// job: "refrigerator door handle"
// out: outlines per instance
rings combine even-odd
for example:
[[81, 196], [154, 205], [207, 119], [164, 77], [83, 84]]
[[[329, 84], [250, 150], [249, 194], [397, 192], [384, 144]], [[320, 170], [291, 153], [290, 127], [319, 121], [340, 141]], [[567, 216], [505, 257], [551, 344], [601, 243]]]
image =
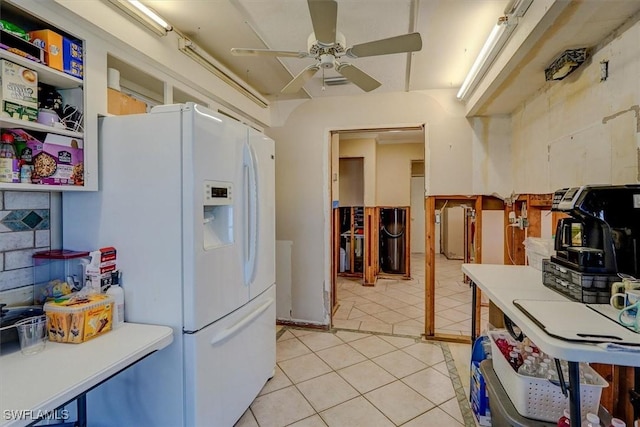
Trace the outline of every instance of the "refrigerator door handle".
[[223, 330], [218, 334], [213, 337], [211, 341], [211, 345], [215, 345], [224, 340], [230, 336], [233, 335], [253, 321], [270, 307], [274, 303], [274, 299], [270, 298], [257, 308], [251, 313], [232, 326]]
[[255, 273], [258, 229], [258, 195], [257, 168], [255, 156], [253, 149], [249, 144], [246, 144], [244, 153], [245, 179], [246, 184], [245, 189], [246, 206], [245, 215], [246, 238], [245, 245], [245, 260], [244, 271], [245, 285], [249, 285], [253, 282]]

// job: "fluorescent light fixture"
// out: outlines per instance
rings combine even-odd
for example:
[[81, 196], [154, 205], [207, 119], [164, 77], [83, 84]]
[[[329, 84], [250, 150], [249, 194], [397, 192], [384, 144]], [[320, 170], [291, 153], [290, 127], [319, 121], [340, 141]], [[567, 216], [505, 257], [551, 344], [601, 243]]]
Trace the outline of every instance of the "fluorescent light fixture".
[[505, 15], [516, 17], [522, 17], [526, 12], [534, 0], [510, 0], [504, 11]]
[[173, 29], [171, 25], [165, 20], [152, 10], [137, 0], [106, 0], [110, 3], [158, 35], [163, 36]]
[[507, 17], [504, 16], [499, 18], [466, 77], [460, 89], [457, 94], [457, 98], [461, 100], [466, 100], [476, 87], [503, 47], [515, 27], [515, 24], [510, 24]]
[[184, 37], [179, 37], [179, 50], [194, 60], [229, 85], [261, 107], [265, 108], [269, 105], [267, 100], [250, 88], [238, 77], [212, 57], [208, 53], [188, 39]]

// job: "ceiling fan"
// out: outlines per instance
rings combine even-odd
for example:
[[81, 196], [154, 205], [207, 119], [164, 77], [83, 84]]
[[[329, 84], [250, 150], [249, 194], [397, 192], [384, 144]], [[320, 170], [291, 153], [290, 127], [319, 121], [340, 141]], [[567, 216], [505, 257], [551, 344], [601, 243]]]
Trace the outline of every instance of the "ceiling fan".
[[344, 35], [336, 30], [337, 16], [337, 2], [333, 0], [307, 0], [314, 32], [308, 37], [308, 51], [286, 51], [266, 49], [231, 48], [231, 54], [239, 56], [263, 56], [309, 58], [315, 58], [315, 63], [308, 66], [281, 90], [282, 93], [289, 94], [297, 93], [320, 69], [334, 69], [343, 76], [366, 92], [372, 91], [382, 84], [378, 81], [352, 64], [339, 61], [342, 57], [354, 58], [419, 51], [422, 47], [421, 35], [417, 32], [378, 40], [347, 47]]

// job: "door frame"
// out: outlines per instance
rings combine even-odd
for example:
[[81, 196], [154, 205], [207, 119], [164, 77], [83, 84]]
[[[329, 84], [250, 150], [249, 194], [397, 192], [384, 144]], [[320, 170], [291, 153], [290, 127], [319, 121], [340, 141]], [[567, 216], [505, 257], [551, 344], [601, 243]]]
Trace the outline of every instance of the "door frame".
[[[471, 336], [464, 336], [449, 334], [437, 334], [435, 330], [435, 275], [436, 271], [435, 262], [435, 216], [436, 206], [437, 202], [449, 200], [450, 201], [469, 202], [473, 203], [476, 213], [475, 236], [475, 255], [474, 259], [475, 263], [481, 263], [482, 221], [482, 196], [443, 195], [425, 197], [425, 333], [425, 338], [451, 342], [470, 343]], [[472, 309], [476, 318], [480, 318], [481, 306], [481, 294], [479, 289], [476, 304]], [[476, 336], [479, 336], [480, 323], [476, 322]]]
[[[329, 222], [325, 222], [325, 230], [328, 229], [329, 239], [324, 241], [328, 243], [330, 290], [330, 295], [326, 303], [330, 307], [324, 306], [328, 309], [329, 317], [329, 329], [333, 324], [333, 316], [338, 307], [337, 288], [336, 289], [337, 275], [339, 267], [339, 252], [336, 248], [336, 234], [337, 221], [339, 217], [337, 213], [338, 209], [339, 191], [339, 173], [337, 173], [339, 168], [339, 133], [372, 132], [423, 130], [423, 142], [425, 150], [425, 163], [426, 165], [427, 145], [427, 127], [425, 123], [419, 123], [417, 124], [368, 126], [359, 128], [360, 127], [330, 128], [327, 129], [328, 139], [328, 154], [327, 158], [328, 164], [327, 172], [328, 198], [329, 211], [327, 215]], [[376, 265], [372, 264], [371, 268], [375, 271]]]

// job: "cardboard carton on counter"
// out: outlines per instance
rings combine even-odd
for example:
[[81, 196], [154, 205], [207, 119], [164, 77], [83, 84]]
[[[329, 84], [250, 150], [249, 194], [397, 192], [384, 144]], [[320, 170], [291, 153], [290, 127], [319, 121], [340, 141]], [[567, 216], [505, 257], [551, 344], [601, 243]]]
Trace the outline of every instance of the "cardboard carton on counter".
[[46, 302], [43, 307], [47, 318], [48, 337], [50, 341], [69, 343], [80, 343], [107, 332], [112, 329], [113, 297], [106, 295], [98, 294], [85, 297], [77, 297]]
[[33, 166], [32, 175], [32, 182], [36, 184], [59, 185], [84, 185], [84, 162], [83, 139], [47, 133], [43, 142], [21, 129], [7, 129], [3, 131], [13, 133], [17, 146], [25, 147], [18, 151], [18, 155], [25, 163]]

